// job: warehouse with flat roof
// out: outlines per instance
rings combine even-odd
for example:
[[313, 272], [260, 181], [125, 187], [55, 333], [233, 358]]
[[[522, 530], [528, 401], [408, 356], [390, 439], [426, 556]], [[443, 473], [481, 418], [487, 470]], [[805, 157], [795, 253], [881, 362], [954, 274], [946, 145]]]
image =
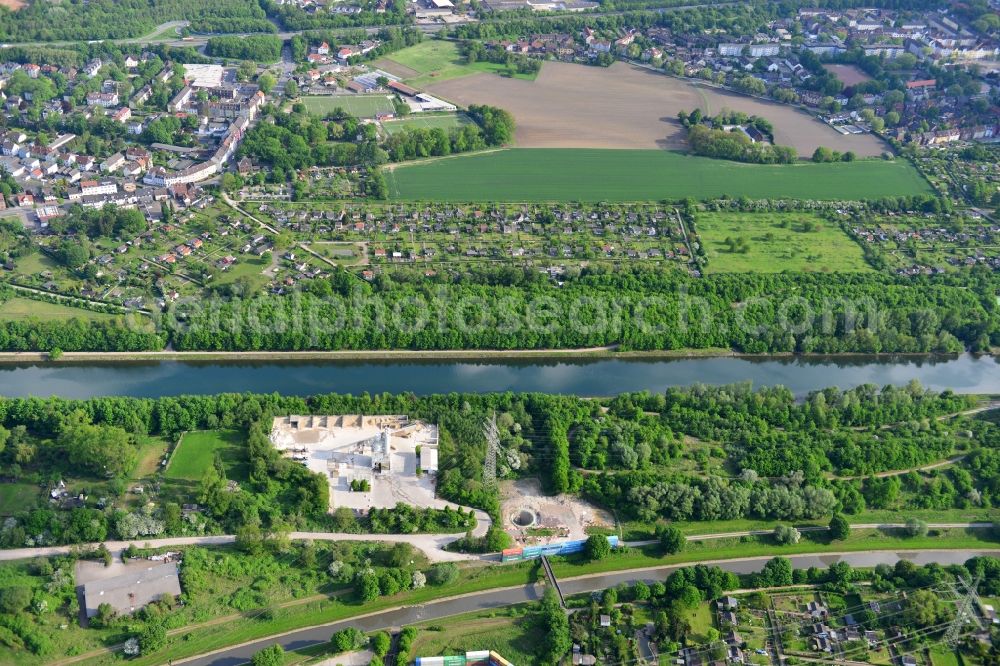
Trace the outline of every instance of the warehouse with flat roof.
[[84, 596], [87, 618], [97, 615], [100, 604], [108, 603], [119, 615], [129, 614], [167, 595], [177, 596], [181, 594], [177, 563], [157, 564], [109, 578], [94, 580], [84, 585]]

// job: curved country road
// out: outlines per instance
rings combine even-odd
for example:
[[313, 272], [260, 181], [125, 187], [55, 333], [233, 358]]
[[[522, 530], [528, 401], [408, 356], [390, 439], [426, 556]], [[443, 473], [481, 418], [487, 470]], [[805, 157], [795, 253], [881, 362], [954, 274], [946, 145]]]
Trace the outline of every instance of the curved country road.
[[[172, 662], [189, 666], [238, 666], [247, 663], [255, 652], [274, 643], [279, 643], [287, 650], [296, 650], [327, 642], [335, 631], [351, 626], [367, 632], [432, 620], [479, 610], [506, 606], [537, 600], [542, 597], [543, 585], [536, 584], [474, 593], [414, 606], [405, 606], [299, 630], [226, 648], [199, 656]], [[824, 567], [842, 561], [857, 567], [871, 567], [880, 564], [892, 565], [902, 558], [920, 565], [931, 563], [960, 564], [975, 556], [1000, 556], [1000, 550], [934, 550], [929, 551], [873, 551], [858, 553], [828, 553], [817, 555], [793, 555], [788, 557], [795, 568]], [[640, 580], [651, 582], [664, 579], [675, 570], [695, 563], [657, 567], [568, 578], [558, 581], [565, 595], [570, 595], [605, 589], [623, 583], [629, 584]], [[738, 574], [756, 573], [772, 556], [706, 561], [701, 564], [715, 565]]]

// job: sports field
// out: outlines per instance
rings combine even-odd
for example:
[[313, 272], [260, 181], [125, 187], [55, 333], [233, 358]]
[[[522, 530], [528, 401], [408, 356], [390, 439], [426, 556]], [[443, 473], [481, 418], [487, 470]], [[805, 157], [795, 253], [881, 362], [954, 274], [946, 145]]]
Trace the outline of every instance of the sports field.
[[464, 201], [481, 200], [524, 201], [644, 201], [687, 197], [744, 196], [754, 198], [857, 199], [931, 192], [929, 187], [913, 166], [905, 161], [859, 161], [851, 163], [775, 165], [750, 165], [657, 150], [547, 149], [512, 149], [401, 164], [386, 172], [391, 199]]
[[[466, 63], [454, 42], [431, 39], [393, 53], [377, 62], [376, 66], [402, 78], [410, 85], [420, 88], [431, 83], [459, 78], [482, 72], [500, 72], [506, 70], [506, 66], [499, 64], [482, 61], [471, 64]], [[518, 75], [512, 78], [535, 79], [534, 75]]]
[[464, 114], [453, 114], [431, 115], [418, 114], [401, 119], [383, 122], [382, 126], [388, 134], [399, 133], [405, 129], [426, 129], [441, 128], [447, 130], [460, 127], [473, 122]]
[[395, 107], [391, 99], [386, 95], [366, 95], [352, 94], [350, 95], [304, 96], [301, 100], [309, 112], [320, 116], [325, 116], [339, 107], [343, 109], [348, 113], [359, 118], [373, 118], [379, 112], [393, 112]]
[[227, 478], [243, 481], [247, 476], [245, 442], [241, 433], [233, 430], [219, 430], [217, 431], [198, 431], [185, 433], [173, 454], [165, 473], [167, 479], [177, 480], [196, 481], [201, 479], [208, 468], [212, 466], [216, 453], [220, 455], [225, 466]]
[[780, 272], [784, 271], [853, 272], [870, 270], [859, 245], [848, 237], [840, 227], [817, 216], [807, 213], [720, 213], [710, 212], [698, 214], [696, 222], [697, 233], [708, 258], [707, 272]]

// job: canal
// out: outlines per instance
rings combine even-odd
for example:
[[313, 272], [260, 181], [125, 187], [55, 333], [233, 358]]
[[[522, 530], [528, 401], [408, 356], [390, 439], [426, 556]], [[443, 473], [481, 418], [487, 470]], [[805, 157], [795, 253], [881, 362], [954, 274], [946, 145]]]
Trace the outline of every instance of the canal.
[[994, 357], [963, 354], [955, 356], [805, 357], [759, 358], [726, 357], [708, 358], [624, 358], [492, 360], [291, 361], [217, 362], [163, 361], [0, 364], [0, 396], [60, 396], [72, 398], [112, 395], [143, 397], [228, 392], [275, 392], [291, 395], [308, 395], [320, 393], [407, 392], [422, 394], [457, 392], [530, 391], [597, 396], [640, 390], [661, 391], [672, 386], [685, 386], [697, 383], [720, 384], [749, 381], [755, 386], [784, 385], [799, 395], [824, 387], [850, 388], [864, 383], [901, 385], [915, 379], [930, 389], [972, 393], [1000, 393], [1000, 362]]

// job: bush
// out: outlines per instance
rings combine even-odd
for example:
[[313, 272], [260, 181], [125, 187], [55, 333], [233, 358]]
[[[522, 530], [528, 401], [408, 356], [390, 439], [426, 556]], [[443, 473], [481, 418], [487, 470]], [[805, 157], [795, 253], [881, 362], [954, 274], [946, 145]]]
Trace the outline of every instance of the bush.
[[911, 537], [922, 537], [927, 535], [928, 531], [928, 526], [926, 522], [916, 518], [911, 518], [906, 521], [905, 528], [906, 534]]
[[31, 589], [26, 586], [12, 586], [0, 590], [0, 611], [9, 614], [15, 614], [25, 609], [31, 601], [32, 593]]
[[457, 565], [450, 563], [439, 563], [432, 566], [427, 573], [427, 581], [433, 585], [441, 586], [453, 583], [458, 579], [459, 571]]
[[339, 653], [352, 651], [358, 648], [363, 644], [364, 636], [359, 630], [353, 627], [348, 627], [333, 634], [331, 638], [331, 642], [335, 651]]
[[155, 622], [146, 625], [138, 636], [138, 638], [141, 654], [147, 655], [157, 651], [166, 644], [166, 630], [162, 623]]
[[389, 634], [383, 631], [382, 631], [375, 634], [371, 637], [370, 646], [373, 653], [376, 657], [381, 658], [387, 654], [391, 645], [391, 640]]
[[801, 537], [800, 532], [794, 527], [782, 525], [779, 525], [775, 527], [773, 534], [775, 542], [780, 545], [792, 545], [798, 543]]
[[252, 666], [281, 666], [284, 662], [284, 657], [285, 653], [283, 647], [278, 644], [274, 644], [259, 651], [252, 656], [251, 661]]
[[845, 540], [850, 534], [850, 525], [846, 518], [840, 513], [834, 515], [829, 524], [829, 532], [832, 540]]
[[592, 561], [596, 561], [604, 559], [611, 554], [611, 546], [606, 536], [602, 535], [590, 535], [587, 540], [584, 548], [587, 558]]
[[666, 526], [659, 535], [660, 545], [663, 551], [668, 554], [675, 554], [681, 552], [684, 548], [686, 544], [686, 538], [679, 528], [672, 526]]

